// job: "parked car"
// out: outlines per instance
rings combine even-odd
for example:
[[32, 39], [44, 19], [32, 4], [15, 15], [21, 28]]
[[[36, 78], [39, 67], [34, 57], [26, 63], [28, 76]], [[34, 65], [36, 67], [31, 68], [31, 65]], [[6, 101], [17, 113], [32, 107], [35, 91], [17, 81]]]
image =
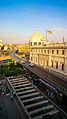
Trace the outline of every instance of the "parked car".
[[35, 65], [32, 63], [30, 63], [29, 66], [33, 67]]

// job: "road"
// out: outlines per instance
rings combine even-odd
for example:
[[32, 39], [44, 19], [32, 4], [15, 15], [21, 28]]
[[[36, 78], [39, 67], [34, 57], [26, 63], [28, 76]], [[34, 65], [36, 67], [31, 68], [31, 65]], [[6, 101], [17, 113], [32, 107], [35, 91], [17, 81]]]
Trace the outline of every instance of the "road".
[[[29, 64], [30, 63], [26, 61], [25, 64], [22, 64], [31, 71], [37, 74], [38, 75], [40, 75], [38, 76], [47, 82], [51, 85], [53, 86], [58, 90], [67, 96], [67, 81], [63, 80], [60, 76], [60, 78], [57, 76], [53, 75], [48, 71], [35, 65], [34, 67], [30, 67]], [[15, 59], [19, 61], [20, 62], [23, 60], [19, 58], [14, 55], [15, 51], [13, 51], [10, 55]]]
[[12, 100], [11, 101], [10, 96], [1, 96], [0, 99], [1, 102], [3, 107], [3, 113], [4, 114], [0, 115], [1, 116], [0, 119], [22, 119], [18, 109], [17, 108], [16, 104], [15, 104], [14, 100]]

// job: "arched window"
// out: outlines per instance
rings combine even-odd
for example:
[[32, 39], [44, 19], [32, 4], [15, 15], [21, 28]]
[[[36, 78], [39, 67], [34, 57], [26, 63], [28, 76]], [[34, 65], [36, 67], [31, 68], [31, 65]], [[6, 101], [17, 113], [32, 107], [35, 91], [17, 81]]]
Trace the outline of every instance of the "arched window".
[[57, 50], [57, 54], [59, 54], [59, 50]]
[[41, 42], [37, 43], [40, 45], [41, 45]]
[[44, 53], [46, 53], [46, 50], [44, 50]]
[[62, 70], [64, 70], [64, 64], [62, 64]]
[[34, 42], [34, 45], [37, 45], [37, 42]]
[[41, 53], [43, 53], [43, 50], [41, 50]]
[[54, 50], [52, 50], [52, 54], [54, 54]]
[[49, 51], [48, 49], [48, 53], [49, 55]]
[[58, 62], [56, 62], [56, 69], [58, 69]]
[[32, 47], [32, 42], [30, 44]]
[[64, 55], [64, 50], [62, 50], [62, 55]]
[[53, 67], [53, 61], [51, 61], [52, 65], [51, 63], [51, 67]]

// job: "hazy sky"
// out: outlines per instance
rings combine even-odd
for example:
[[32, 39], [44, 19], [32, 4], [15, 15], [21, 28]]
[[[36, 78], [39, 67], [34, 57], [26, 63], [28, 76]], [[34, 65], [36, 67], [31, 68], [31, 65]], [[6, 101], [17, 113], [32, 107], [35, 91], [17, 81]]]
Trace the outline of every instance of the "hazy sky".
[[29, 41], [29, 39], [33, 32], [35, 32], [36, 28], [37, 28], [40, 33], [45, 37], [46, 35], [46, 29], [51, 30], [52, 32], [52, 34], [48, 35], [48, 40], [51, 41], [62, 41], [64, 35], [65, 41], [67, 41], [67, 0], [0, 0], [0, 39], [3, 40], [3, 43], [25, 43]]

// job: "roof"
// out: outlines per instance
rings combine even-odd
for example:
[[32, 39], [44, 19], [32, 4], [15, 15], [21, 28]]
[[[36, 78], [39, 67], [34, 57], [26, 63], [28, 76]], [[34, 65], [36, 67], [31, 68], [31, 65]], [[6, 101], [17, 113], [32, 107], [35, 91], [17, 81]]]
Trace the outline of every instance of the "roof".
[[41, 42], [43, 40], [43, 36], [36, 30], [36, 32], [34, 32], [30, 38], [30, 42]]

